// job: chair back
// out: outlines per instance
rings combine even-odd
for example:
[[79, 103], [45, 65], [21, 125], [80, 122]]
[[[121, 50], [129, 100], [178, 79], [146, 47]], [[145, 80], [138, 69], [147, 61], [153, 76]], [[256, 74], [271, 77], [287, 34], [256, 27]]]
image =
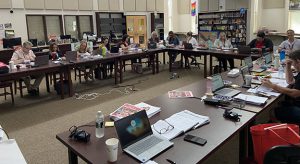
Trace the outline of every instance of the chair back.
[[264, 164], [300, 164], [300, 144], [299, 146], [287, 145], [281, 145], [279, 146], [275, 146], [270, 149], [269, 150], [265, 155], [264, 160]]

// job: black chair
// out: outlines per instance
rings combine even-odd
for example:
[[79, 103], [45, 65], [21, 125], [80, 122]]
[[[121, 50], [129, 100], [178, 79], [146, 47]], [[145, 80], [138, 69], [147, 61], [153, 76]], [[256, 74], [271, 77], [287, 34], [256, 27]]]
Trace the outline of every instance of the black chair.
[[280, 146], [275, 146], [270, 149], [265, 155], [264, 160], [264, 164], [300, 164], [300, 146], [286, 145], [278, 145]]
[[[14, 103], [14, 98], [13, 91], [12, 82], [7, 81], [3, 82], [0, 81], [0, 88], [3, 88], [4, 90], [4, 92], [2, 93], [0, 93], [0, 96], [5, 96], [5, 101], [7, 99], [7, 95], [10, 94], [11, 96], [11, 100], [13, 105]], [[10, 88], [10, 92], [7, 92], [6, 88], [9, 87]]]

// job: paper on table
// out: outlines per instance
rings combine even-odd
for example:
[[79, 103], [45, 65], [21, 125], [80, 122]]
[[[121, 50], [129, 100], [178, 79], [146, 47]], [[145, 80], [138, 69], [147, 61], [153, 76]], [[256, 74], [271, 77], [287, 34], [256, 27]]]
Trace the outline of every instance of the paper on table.
[[262, 86], [255, 88], [251, 88], [246, 91], [250, 93], [255, 93], [262, 92], [272, 96], [273, 96], [277, 97], [281, 94], [273, 91], [270, 91], [270, 89], [263, 86]]
[[147, 162], [143, 163], [140, 164], [159, 164], [155, 162], [156, 161], [148, 160]]
[[140, 103], [135, 105], [137, 107], [144, 109], [146, 111], [148, 118], [150, 118], [157, 113], [161, 111], [160, 107], [153, 106], [143, 102]]
[[283, 78], [280, 78], [278, 74], [278, 72], [274, 72], [276, 73], [272, 73], [270, 74], [272, 78], [283, 79], [285, 79], [285, 73], [283, 73]]
[[26, 162], [18, 146], [16, 141], [14, 139], [10, 139], [5, 141], [0, 142], [0, 158], [1, 164], [26, 164]]
[[210, 121], [208, 116], [204, 116], [188, 111], [189, 110], [186, 110], [182, 111], [178, 113], [175, 114], [180, 115], [191, 120], [194, 120], [198, 122], [193, 128], [194, 129], [198, 128], [200, 126], [210, 122]]
[[273, 83], [278, 85], [282, 87], [287, 87], [288, 85], [285, 79], [282, 79], [270, 78], [270, 81]]
[[199, 123], [195, 120], [191, 120], [180, 115], [179, 116], [176, 112], [176, 114], [174, 114], [170, 117], [166, 119], [165, 120], [176, 128], [184, 132], [185, 132], [191, 129], [196, 125]]
[[260, 105], [264, 104], [267, 100], [268, 98], [257, 96], [242, 94], [240, 94], [234, 97], [234, 98], [246, 101], [246, 102], [255, 104], [256, 105]]
[[[174, 127], [175, 128], [171, 129], [167, 128], [170, 126], [166, 121], [160, 120], [155, 123], [155, 124], [151, 126], [152, 128], [153, 133], [156, 135], [161, 136], [169, 140], [173, 139], [174, 138], [180, 134], [184, 132], [183, 131]], [[168, 130], [164, 133], [163, 134], [159, 134], [159, 132], [163, 129], [168, 129], [170, 130]], [[170, 124], [172, 125], [171, 122]]]

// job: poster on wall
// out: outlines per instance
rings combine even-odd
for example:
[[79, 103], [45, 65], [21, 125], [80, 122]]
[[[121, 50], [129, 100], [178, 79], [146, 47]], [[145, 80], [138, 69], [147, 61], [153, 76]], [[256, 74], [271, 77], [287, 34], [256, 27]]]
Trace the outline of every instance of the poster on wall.
[[12, 24], [10, 23], [6, 23], [4, 25], [6, 30], [7, 29], [11, 29], [12, 28]]
[[300, 0], [290, 0], [289, 7], [290, 10], [300, 10]]
[[196, 1], [192, 3], [191, 6], [191, 16], [196, 16]]
[[4, 25], [2, 24], [0, 24], [0, 30], [4, 30]]

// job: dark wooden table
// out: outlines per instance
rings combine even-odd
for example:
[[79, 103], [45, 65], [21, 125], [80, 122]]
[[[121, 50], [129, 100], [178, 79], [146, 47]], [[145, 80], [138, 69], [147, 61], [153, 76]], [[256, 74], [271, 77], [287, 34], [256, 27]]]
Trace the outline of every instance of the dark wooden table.
[[[161, 107], [162, 111], [150, 119], [151, 124], [152, 124], [161, 119], [165, 119], [175, 113], [186, 109], [202, 115], [209, 116], [210, 120], [210, 123], [192, 131], [188, 132], [188, 134], [192, 134], [204, 138], [209, 142], [204, 146], [200, 146], [183, 141], [183, 136], [180, 136], [172, 140], [174, 142], [174, 146], [156, 157], [153, 160], [159, 163], [166, 163], [166, 158], [171, 159], [177, 163], [201, 163], [211, 155], [236, 134], [248, 132], [248, 125], [254, 120], [256, 115], [265, 109], [276, 100], [276, 98], [270, 99], [264, 107], [250, 105], [246, 105], [246, 110], [234, 109], [234, 111], [242, 115], [241, 121], [237, 123], [227, 120], [223, 116], [224, 109], [219, 109], [213, 106], [206, 105], [200, 100], [195, 98], [177, 99], [169, 99], [167, 94], [162, 95], [146, 102], [152, 105]], [[69, 163], [76, 164], [78, 156], [88, 163], [107, 163], [107, 158], [105, 150], [105, 140], [112, 137], [117, 137], [116, 133], [114, 128], [106, 128], [104, 138], [98, 139], [95, 136], [95, 127], [84, 127], [82, 128], [91, 134], [91, 140], [87, 143], [77, 142], [68, 138], [69, 134], [68, 131], [59, 134], [55, 137], [68, 148], [69, 159]], [[204, 79], [196, 83], [177, 89], [180, 90], [189, 90], [193, 92], [194, 96], [199, 97], [203, 96], [206, 91], [206, 80]], [[119, 146], [118, 159], [117, 163], [139, 163], [137, 160], [122, 152], [121, 148]], [[242, 82], [242, 77], [230, 78], [236, 84]], [[245, 138], [241, 139], [247, 145], [248, 138], [246, 137], [249, 135], [244, 135]], [[240, 150], [240, 153], [246, 151], [246, 150]], [[246, 91], [246, 89], [241, 88], [242, 91]], [[225, 77], [224, 78], [229, 80], [229, 78]], [[255, 111], [251, 112], [245, 110]], [[88, 124], [95, 124], [92, 122]]]

